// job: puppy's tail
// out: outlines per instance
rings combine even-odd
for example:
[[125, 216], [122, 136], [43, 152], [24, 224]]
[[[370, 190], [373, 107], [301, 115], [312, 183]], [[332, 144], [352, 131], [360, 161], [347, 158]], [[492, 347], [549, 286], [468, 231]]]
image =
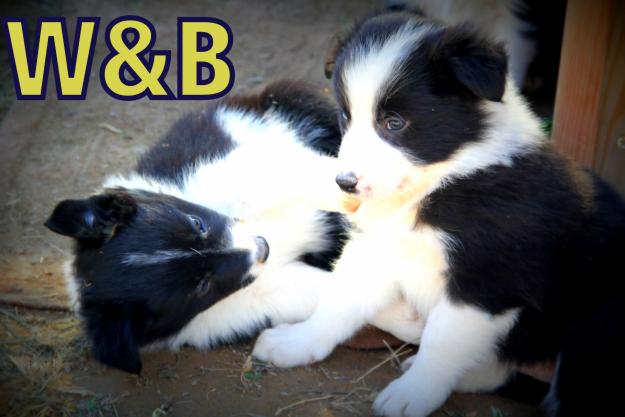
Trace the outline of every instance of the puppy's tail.
[[[554, 417], [602, 416], [618, 415], [617, 411], [622, 408], [622, 377], [624, 373], [625, 334], [624, 327], [625, 307], [618, 299], [597, 308], [594, 313], [575, 322], [568, 331], [558, 360], [555, 379], [543, 404], [549, 416]], [[585, 308], [580, 304], [580, 311]]]

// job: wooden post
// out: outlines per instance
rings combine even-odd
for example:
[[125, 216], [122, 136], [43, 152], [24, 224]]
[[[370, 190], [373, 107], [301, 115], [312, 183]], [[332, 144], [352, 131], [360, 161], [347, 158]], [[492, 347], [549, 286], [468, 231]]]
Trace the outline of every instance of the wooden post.
[[617, 0], [568, 0], [554, 117], [553, 139], [558, 150], [601, 175], [625, 195], [625, 1]]

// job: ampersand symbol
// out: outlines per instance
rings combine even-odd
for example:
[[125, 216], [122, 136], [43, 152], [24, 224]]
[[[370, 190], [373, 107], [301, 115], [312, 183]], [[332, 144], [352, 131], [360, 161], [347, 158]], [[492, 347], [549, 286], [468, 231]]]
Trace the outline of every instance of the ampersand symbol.
[[[103, 62], [100, 73], [102, 84], [109, 94], [123, 100], [133, 100], [148, 95], [151, 99], [158, 98], [169, 99], [173, 98], [173, 94], [163, 79], [168, 71], [170, 60], [170, 52], [152, 50], [156, 37], [156, 33], [149, 21], [137, 16], [125, 16], [113, 20], [107, 28], [106, 40], [110, 53]], [[128, 79], [124, 73], [131, 74], [132, 80]], [[133, 34], [135, 38], [129, 39], [126, 35]], [[149, 55], [149, 61], [145, 58]]]

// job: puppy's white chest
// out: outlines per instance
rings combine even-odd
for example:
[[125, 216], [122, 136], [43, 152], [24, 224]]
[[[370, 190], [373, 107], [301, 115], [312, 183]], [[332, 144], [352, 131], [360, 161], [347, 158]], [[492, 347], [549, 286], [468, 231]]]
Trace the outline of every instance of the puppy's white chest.
[[450, 239], [444, 233], [429, 226], [421, 225], [411, 229], [401, 223], [390, 222], [378, 222], [373, 225], [369, 224], [366, 229], [353, 233], [351, 241], [347, 244], [342, 257], [337, 266], [345, 271], [360, 271], [364, 279], [376, 279], [393, 280], [406, 299], [423, 315], [427, 315], [443, 295], [447, 281], [445, 277], [448, 269], [447, 253]]

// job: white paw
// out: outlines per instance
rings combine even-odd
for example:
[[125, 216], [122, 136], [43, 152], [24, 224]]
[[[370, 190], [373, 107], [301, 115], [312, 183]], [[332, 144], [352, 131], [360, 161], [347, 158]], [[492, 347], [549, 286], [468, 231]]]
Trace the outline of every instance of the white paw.
[[409, 357], [401, 363], [401, 370], [402, 372], [406, 372], [412, 365], [414, 362], [417, 355], [416, 354]]
[[320, 338], [303, 323], [299, 323], [294, 325], [285, 324], [263, 331], [256, 341], [252, 354], [256, 358], [266, 362], [270, 362], [279, 367], [290, 367], [309, 364], [324, 359], [333, 349], [334, 345], [324, 344]]
[[433, 407], [415, 385], [411, 383], [409, 375], [405, 375], [390, 383], [377, 397], [373, 405], [373, 410], [375, 415], [387, 417], [424, 417], [431, 413], [435, 407]]

